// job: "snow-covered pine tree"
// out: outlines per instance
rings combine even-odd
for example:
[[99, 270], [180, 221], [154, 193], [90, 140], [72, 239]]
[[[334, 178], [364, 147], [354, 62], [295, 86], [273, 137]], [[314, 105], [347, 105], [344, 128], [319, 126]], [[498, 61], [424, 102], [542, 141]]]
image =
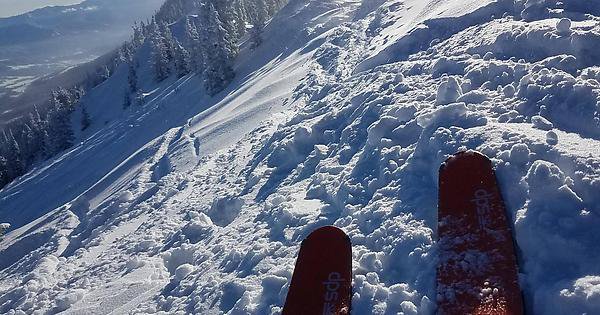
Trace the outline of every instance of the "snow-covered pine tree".
[[139, 107], [143, 106], [144, 104], [144, 96], [142, 92], [138, 90], [135, 97], [135, 105]]
[[249, 31], [250, 48], [253, 49], [261, 45], [263, 40], [262, 35], [264, 27], [269, 16], [268, 11], [267, 5], [264, 0], [255, 0], [254, 5], [254, 11], [251, 20], [252, 26]]
[[166, 22], [170, 24], [177, 21], [183, 17], [190, 12], [194, 12], [198, 10], [201, 6], [202, 0], [168, 0], [163, 4], [159, 10], [156, 15], [157, 20]]
[[82, 105], [81, 108], [82, 108], [81, 125], [81, 129], [82, 131], [85, 130], [91, 125], [91, 121], [90, 116], [85, 105]]
[[249, 32], [249, 36], [250, 46], [251, 49], [255, 49], [262, 44], [263, 40], [262, 35], [263, 30], [263, 26], [260, 25], [259, 22], [255, 22], [252, 26]]
[[161, 36], [164, 42], [166, 49], [167, 56], [170, 61], [173, 60], [174, 56], [174, 52], [176, 44], [175, 39], [168, 24], [165, 22], [161, 22], [160, 25], [160, 30]]
[[184, 35], [185, 37], [182, 44], [188, 47], [188, 51], [190, 54], [190, 66], [191, 70], [196, 71], [201, 73], [204, 69], [205, 57], [200, 40], [200, 37], [196, 25], [189, 16], [186, 16], [185, 21], [185, 30]]
[[288, 3], [289, 0], [265, 0], [267, 5], [268, 11], [269, 16], [271, 17], [276, 14], [278, 10]]
[[152, 54], [153, 62], [154, 66], [155, 78], [157, 82], [163, 81], [165, 79], [170, 75], [169, 61], [166, 54], [166, 48], [163, 43], [159, 38], [151, 38]]
[[19, 142], [21, 150], [21, 155], [23, 163], [24, 169], [25, 169], [30, 165], [34, 163], [36, 156], [40, 149], [35, 138], [35, 134], [32, 127], [28, 123], [24, 123], [20, 131]]
[[72, 94], [63, 88], [59, 88], [56, 90], [52, 91], [51, 103], [47, 112], [46, 119], [48, 126], [47, 135], [45, 141], [45, 150], [46, 156], [51, 156], [70, 147], [74, 139], [74, 135], [71, 128], [70, 117], [74, 104], [74, 99]]
[[32, 145], [31, 143], [33, 159], [32, 163], [43, 154], [43, 152], [45, 145], [45, 140], [47, 136], [47, 122], [41, 118], [43, 117], [39, 112], [37, 106], [34, 106], [34, 111], [29, 115], [29, 119], [27, 124], [31, 127], [31, 137]]
[[0, 155], [0, 187], [4, 187], [4, 186], [12, 181], [12, 178], [9, 178], [7, 172], [8, 174], [7, 167], [7, 160], [4, 156]]
[[259, 24], [257, 25], [263, 28], [270, 15], [269, 12], [269, 6], [266, 2], [266, 0], [255, 0], [254, 3], [254, 13], [251, 18], [251, 21], [253, 25]]
[[109, 67], [106, 65], [102, 65], [98, 70], [99, 83], [106, 81], [111, 75], [111, 73]]
[[200, 41], [206, 57], [204, 75], [205, 88], [210, 95], [214, 95], [222, 90], [234, 77], [234, 72], [232, 68], [232, 63], [238, 50], [232, 48], [233, 45], [238, 46], [233, 41], [230, 35], [223, 26], [215, 7], [209, 3], [199, 16], [199, 23], [204, 31], [200, 36]]
[[175, 39], [174, 57], [175, 69], [178, 77], [182, 77], [190, 73], [191, 69], [190, 65], [191, 63], [191, 59], [190, 54], [181, 43]]
[[238, 16], [238, 12], [234, 6], [235, 2], [231, 0], [205, 0], [209, 6], [212, 5], [218, 14], [221, 26], [224, 28], [231, 42], [237, 44], [230, 47], [236, 56], [238, 52], [237, 40], [244, 34], [245, 23], [243, 23], [241, 18]]
[[145, 39], [145, 37], [143, 33], [143, 29], [144, 25], [142, 21], [141, 26], [136, 23], [138, 22], [136, 22], [133, 27], [133, 34], [131, 42], [134, 48], [138, 48], [139, 47], [144, 43]]
[[4, 131], [3, 134], [3, 144], [4, 152], [1, 153], [6, 159], [6, 168], [7, 176], [12, 179], [16, 178], [24, 173], [25, 167], [24, 163], [22, 159], [22, 155], [19, 144], [15, 138], [13, 131], [9, 128], [8, 132]]
[[127, 62], [129, 62], [133, 57], [134, 48], [132, 43], [130, 42], [125, 42], [120, 48], [118, 51], [116, 60], [114, 61], [116, 62], [113, 66], [116, 68], [119, 64]]
[[[228, 84], [234, 74], [231, 65], [239, 51], [238, 43], [240, 38], [247, 32], [246, 26], [250, 23], [256, 25], [252, 30], [252, 38], [253, 46], [257, 46], [262, 40], [262, 29], [268, 19], [288, 0], [167, 0], [147, 25], [141, 24], [140, 29], [142, 33], [133, 37], [138, 38], [145, 36], [146, 40], [150, 40], [153, 53], [153, 60], [157, 81], [162, 81], [175, 71], [179, 76], [188, 71], [195, 71], [203, 74], [207, 88], [210, 94], [214, 94]], [[184, 18], [185, 27], [184, 38], [177, 39], [172, 36], [169, 25], [180, 22]], [[190, 56], [189, 70], [182, 69], [181, 55], [186, 55], [180, 48], [184, 48]], [[180, 47], [176, 46], [179, 39]], [[195, 16], [189, 13], [198, 13]]]
[[128, 85], [130, 93], [135, 93], [138, 89], [138, 82], [137, 71], [133, 60], [128, 63]]
[[163, 33], [163, 29], [159, 27], [154, 19], [150, 27], [153, 30], [150, 34], [150, 40], [152, 51], [152, 60], [154, 68], [155, 78], [157, 82], [162, 81], [168, 77], [171, 73], [170, 63], [172, 56], [170, 49], [170, 44], [164, 36], [170, 34], [170, 32], [166, 33], [167, 32]]
[[126, 89], [124, 91], [123, 103], [122, 105], [124, 109], [125, 109], [131, 106], [131, 101], [130, 90]]

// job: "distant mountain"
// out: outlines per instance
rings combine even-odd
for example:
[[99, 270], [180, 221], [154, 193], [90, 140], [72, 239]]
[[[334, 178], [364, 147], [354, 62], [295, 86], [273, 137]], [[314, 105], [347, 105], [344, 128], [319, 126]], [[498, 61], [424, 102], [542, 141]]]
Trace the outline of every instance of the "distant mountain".
[[18, 45], [30, 42], [43, 40], [60, 34], [52, 30], [45, 28], [30, 24], [15, 24], [11, 25], [0, 27], [0, 47], [5, 46]]
[[[48, 95], [48, 89], [27, 89], [33, 81], [41, 77], [93, 59], [114, 49], [130, 36], [132, 23], [149, 18], [165, 0], [88, 0], [76, 5], [47, 7], [17, 16], [0, 19], [0, 125], [19, 116], [36, 102], [43, 101]], [[31, 95], [18, 99], [26, 90]]]
[[0, 12], [0, 18], [15, 16], [19, 15], [49, 6], [61, 6], [72, 5], [77, 4], [83, 2], [83, 0], [2, 0], [2, 9]]

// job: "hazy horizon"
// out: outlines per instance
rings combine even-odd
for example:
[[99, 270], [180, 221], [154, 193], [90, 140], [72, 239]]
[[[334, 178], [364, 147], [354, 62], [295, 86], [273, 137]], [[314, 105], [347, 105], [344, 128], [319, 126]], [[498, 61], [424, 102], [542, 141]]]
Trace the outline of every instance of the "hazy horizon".
[[29, 12], [33, 10], [48, 6], [67, 5], [79, 4], [84, 0], [0, 0], [0, 18], [14, 16]]

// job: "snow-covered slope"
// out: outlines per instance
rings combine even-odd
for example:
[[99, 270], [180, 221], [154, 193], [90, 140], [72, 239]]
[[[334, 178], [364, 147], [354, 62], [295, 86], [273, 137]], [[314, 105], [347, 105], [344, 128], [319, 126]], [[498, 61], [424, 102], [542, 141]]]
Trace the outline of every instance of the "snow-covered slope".
[[68, 314], [185, 313], [271, 314], [281, 311], [300, 242], [315, 227], [331, 223], [344, 229], [352, 239], [354, 283], [353, 314], [434, 314], [435, 308], [437, 169], [446, 156], [462, 149], [476, 149], [493, 158], [514, 228], [525, 300], [530, 314], [592, 314], [600, 312], [600, 239], [595, 227], [600, 223], [600, 180], [599, 69], [600, 11], [593, 3], [572, 0], [550, 5], [505, 1], [292, 0], [267, 26], [264, 44], [254, 51], [244, 49], [236, 65], [237, 78], [227, 90], [212, 98], [206, 97], [196, 76], [154, 84], [148, 69], [141, 74], [146, 105], [121, 110], [122, 91], [127, 79], [125, 68], [87, 95], [84, 102], [95, 123], [79, 137], [86, 140], [66, 153], [34, 170], [0, 191], [0, 220], [14, 226], [0, 244], [0, 312], [64, 311]]

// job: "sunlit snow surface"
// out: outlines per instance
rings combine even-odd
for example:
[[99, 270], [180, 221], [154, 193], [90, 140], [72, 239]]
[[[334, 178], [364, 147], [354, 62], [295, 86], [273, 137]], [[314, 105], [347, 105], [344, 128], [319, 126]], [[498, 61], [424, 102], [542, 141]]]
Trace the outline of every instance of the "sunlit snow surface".
[[[318, 226], [333, 224], [345, 230], [352, 239], [354, 281], [353, 314], [435, 314], [435, 287], [438, 165], [449, 155], [463, 149], [476, 149], [492, 157], [514, 229], [525, 301], [529, 314], [600, 314], [600, 196], [600, 153], [599, 96], [600, 7], [585, 1], [563, 1], [564, 8], [525, 9], [526, 20], [519, 19], [524, 8], [509, 1], [408, 1], [292, 0], [267, 27], [264, 44], [254, 52], [244, 49], [237, 65], [237, 78], [227, 90], [212, 99], [205, 96], [195, 76], [153, 84], [149, 65], [142, 65], [142, 89], [147, 93], [145, 106], [121, 110], [122, 90], [126, 83], [126, 68], [87, 95], [85, 103], [95, 124], [80, 137], [82, 144], [27, 174], [0, 192], [0, 220], [14, 227], [0, 244], [0, 313], [44, 311], [77, 314], [136, 313], [269, 314], [281, 312], [301, 240]], [[572, 21], [571, 28], [555, 27], [564, 16]]]

